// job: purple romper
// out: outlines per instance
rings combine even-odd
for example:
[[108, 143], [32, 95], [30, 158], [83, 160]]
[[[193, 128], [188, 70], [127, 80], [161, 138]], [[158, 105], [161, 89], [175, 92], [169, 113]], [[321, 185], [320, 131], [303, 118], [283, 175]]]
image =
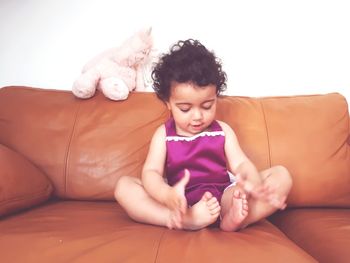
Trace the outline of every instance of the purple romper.
[[207, 130], [191, 137], [187, 137], [176, 135], [175, 121], [171, 118], [165, 123], [166, 131], [166, 144], [167, 152], [165, 168], [168, 184], [172, 186], [178, 182], [184, 176], [184, 170], [188, 169], [190, 173], [190, 180], [185, 189], [185, 195], [189, 206], [192, 206], [199, 201], [206, 191], [211, 192], [217, 199], [220, 203], [224, 190], [231, 185], [232, 181], [227, 170], [225, 154], [224, 150], [225, 138], [224, 132], [217, 121], [213, 121]]

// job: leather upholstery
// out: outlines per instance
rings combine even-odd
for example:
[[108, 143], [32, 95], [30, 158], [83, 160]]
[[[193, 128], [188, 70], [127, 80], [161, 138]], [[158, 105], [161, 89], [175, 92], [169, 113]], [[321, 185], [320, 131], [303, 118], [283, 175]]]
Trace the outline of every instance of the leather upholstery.
[[340, 209], [310, 208], [308, 209], [294, 209], [281, 213], [277, 213], [271, 218], [272, 222], [278, 226], [289, 238], [298, 244], [320, 262], [349, 262], [350, 256], [350, 209]]
[[[2, 88], [0, 98], [0, 142], [21, 153], [48, 175], [54, 186], [54, 192], [57, 197], [79, 200], [113, 200], [113, 190], [117, 179], [122, 175], [139, 176], [148, 148], [148, 144], [155, 129], [169, 117], [166, 107], [156, 97], [153, 93], [134, 93], [128, 100], [121, 102], [113, 102], [98, 94], [91, 100], [77, 100], [70, 92], [20, 88]], [[260, 170], [279, 164], [286, 166], [293, 176], [294, 185], [288, 201], [289, 206], [319, 206], [350, 207], [350, 183], [349, 179], [350, 169], [350, 153], [347, 141], [349, 134], [349, 119], [348, 108], [344, 97], [335, 93], [321, 96], [303, 96], [258, 98], [236, 97], [223, 97], [219, 102], [217, 118], [225, 121], [233, 127], [244, 150]]]
[[174, 262], [256, 262], [260, 262], [313, 263], [318, 262], [291, 241], [277, 228], [265, 220], [241, 232], [235, 233], [228, 233], [215, 229], [204, 229], [200, 231], [191, 232], [170, 230], [164, 228], [135, 223], [128, 218], [123, 210], [113, 202], [69, 201], [56, 201], [10, 218], [0, 223], [0, 249], [2, 262], [51, 262], [55, 263], [68, 262], [122, 262], [141, 263], [159, 262], [163, 263]]
[[1, 144], [0, 145], [0, 217], [27, 208], [43, 203], [48, 200], [53, 189], [51, 184], [47, 177], [43, 173], [27, 160], [19, 154]]
[[[272, 216], [271, 220], [276, 226], [264, 220], [237, 233], [225, 233], [214, 228], [194, 232], [178, 231], [133, 222], [113, 199], [113, 192], [116, 181], [122, 175], [139, 176], [153, 131], [170, 116], [166, 108], [153, 93], [132, 93], [126, 101], [118, 102], [108, 100], [99, 93], [89, 100], [77, 100], [71, 92], [39, 89], [28, 87], [8, 87], [0, 89], [0, 151], [11, 152], [19, 155], [1, 164], [7, 169], [14, 167], [20, 171], [24, 168], [29, 173], [15, 172], [15, 183], [25, 174], [26, 190], [36, 190], [34, 177], [41, 177], [39, 185], [53, 186], [53, 196], [48, 202], [43, 203], [50, 195], [50, 188], [39, 202], [32, 203], [27, 200], [11, 212], [26, 208], [24, 212], [8, 215], [0, 219], [0, 255], [3, 262], [200, 262], [346, 262], [349, 258], [348, 250], [350, 237], [349, 229], [350, 185], [349, 113], [345, 97], [336, 93], [324, 95], [256, 98], [225, 96], [219, 99], [217, 119], [225, 121], [235, 130], [242, 148], [260, 170], [279, 164], [284, 165], [290, 170], [294, 183], [288, 202], [287, 210]], [[5, 211], [2, 193], [13, 194], [19, 189], [15, 184], [10, 187], [8, 176], [0, 178], [0, 211]], [[326, 250], [317, 240], [328, 240]], [[40, 205], [29, 210], [30, 205]], [[4, 174], [1, 165], [0, 177]]]

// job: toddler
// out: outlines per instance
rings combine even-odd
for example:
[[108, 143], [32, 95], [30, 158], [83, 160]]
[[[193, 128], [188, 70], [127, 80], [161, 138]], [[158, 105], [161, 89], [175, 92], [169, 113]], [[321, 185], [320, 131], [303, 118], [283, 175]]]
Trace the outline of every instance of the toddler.
[[275, 166], [259, 172], [242, 150], [235, 134], [231, 127], [225, 123], [215, 119], [218, 95], [226, 89], [226, 75], [217, 57], [198, 41], [190, 39], [185, 41], [180, 41], [173, 46], [168, 54], [162, 56], [152, 73], [155, 92], [171, 112], [171, 117], [155, 131], [151, 141], [149, 151], [143, 167], [141, 179], [127, 176], [123, 176], [118, 180], [115, 191], [115, 198], [134, 221], [163, 226], [173, 229], [198, 230], [211, 225], [216, 225], [224, 231], [237, 231], [270, 215], [278, 209], [284, 209], [286, 199], [292, 185], [292, 181], [287, 169], [282, 166]]

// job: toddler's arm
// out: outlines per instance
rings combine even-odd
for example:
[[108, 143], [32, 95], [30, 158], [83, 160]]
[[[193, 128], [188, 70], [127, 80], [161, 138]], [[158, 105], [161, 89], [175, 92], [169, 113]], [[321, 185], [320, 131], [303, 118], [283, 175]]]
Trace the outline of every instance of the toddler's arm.
[[[186, 172], [184, 178], [173, 187], [169, 186], [163, 179], [164, 168], [166, 157], [166, 145], [165, 141], [166, 135], [164, 124], [156, 130], [151, 141], [149, 150], [142, 172], [142, 182], [145, 189], [150, 196], [160, 203], [166, 206], [181, 217], [180, 215], [185, 213], [187, 208], [187, 204], [185, 196], [185, 187], [189, 179], [189, 171]], [[181, 221], [180, 217], [179, 221]]]
[[236, 176], [237, 183], [241, 185], [248, 194], [257, 194], [257, 190], [261, 188], [263, 181], [259, 173], [253, 163], [248, 159], [239, 164], [233, 171]]
[[269, 181], [264, 181], [260, 174], [253, 163], [249, 159], [244, 153], [240, 147], [236, 136], [234, 132], [226, 123], [220, 122], [220, 126], [221, 125], [225, 133], [225, 152], [228, 163], [229, 168], [236, 176], [237, 183], [245, 190], [247, 194], [265, 201], [269, 203], [273, 206], [282, 210], [285, 206], [285, 200], [280, 200], [276, 199], [274, 191], [276, 190], [276, 186], [272, 185], [274, 184]]
[[220, 124], [225, 134], [225, 152], [229, 170], [236, 175], [238, 175], [239, 182], [243, 182], [246, 184], [245, 189], [248, 192], [250, 192], [258, 186], [262, 185], [262, 179], [254, 164], [251, 162], [242, 150], [235, 134], [231, 127], [225, 123], [220, 121]]

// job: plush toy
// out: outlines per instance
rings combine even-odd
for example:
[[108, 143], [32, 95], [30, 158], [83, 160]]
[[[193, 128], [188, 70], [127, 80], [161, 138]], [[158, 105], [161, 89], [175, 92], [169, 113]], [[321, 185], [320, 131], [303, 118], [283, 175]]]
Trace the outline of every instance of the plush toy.
[[115, 100], [125, 100], [131, 91], [141, 91], [145, 90], [144, 75], [145, 63], [150, 60], [148, 57], [152, 48], [153, 42], [151, 35], [151, 28], [147, 29], [141, 30], [128, 39], [120, 46], [106, 51], [94, 58], [85, 65], [80, 76], [75, 81], [72, 88], [73, 95], [84, 99], [92, 97], [97, 89], [101, 90], [104, 95], [110, 99]]

